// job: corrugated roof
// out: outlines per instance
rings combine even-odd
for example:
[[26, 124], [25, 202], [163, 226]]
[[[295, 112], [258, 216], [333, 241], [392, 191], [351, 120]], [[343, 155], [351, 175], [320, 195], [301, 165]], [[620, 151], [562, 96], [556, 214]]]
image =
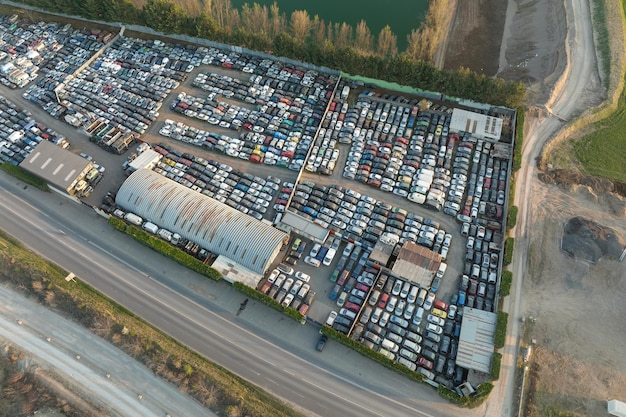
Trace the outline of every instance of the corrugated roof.
[[121, 207], [155, 223], [160, 226], [195, 242], [216, 255], [222, 255], [257, 273], [263, 274], [280, 250], [288, 235], [214, 199], [196, 192], [153, 171], [145, 169], [140, 169], [129, 176], [119, 189], [115, 202]]
[[43, 140], [38, 144], [24, 160], [20, 163], [20, 167], [40, 177], [50, 184], [55, 186], [63, 190], [69, 191], [80, 177], [93, 168], [93, 164], [89, 161], [48, 141]]
[[494, 351], [494, 337], [497, 319], [497, 314], [473, 308], [466, 307], [463, 311], [463, 317], [456, 361], [457, 365], [461, 366], [465, 368], [489, 374], [490, 370], [491, 359]]
[[441, 263], [441, 256], [425, 247], [421, 246], [407, 240], [403, 245], [393, 266], [392, 270], [395, 274], [413, 282], [424, 288], [430, 287], [433, 278]]

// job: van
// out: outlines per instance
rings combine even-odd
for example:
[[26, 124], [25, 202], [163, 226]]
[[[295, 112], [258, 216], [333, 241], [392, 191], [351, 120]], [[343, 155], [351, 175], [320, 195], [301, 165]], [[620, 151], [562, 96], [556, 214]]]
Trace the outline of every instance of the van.
[[323, 264], [326, 266], [329, 266], [332, 262], [334, 258], [336, 251], [336, 250], [331, 248], [330, 250], [329, 248], [323, 260]]
[[352, 311], [345, 308], [342, 308], [339, 313], [342, 316], [344, 316], [352, 320], [354, 320], [356, 317], [356, 313]]
[[133, 213], [127, 213], [124, 217], [124, 219], [130, 223], [138, 226], [142, 224], [143, 223], [143, 219], [139, 216]]
[[366, 324], [370, 319], [372, 312], [373, 308], [369, 306], [365, 308], [361, 316], [360, 321], [362, 324]]
[[403, 347], [404, 347], [418, 354], [420, 353], [421, 349], [421, 348], [418, 344], [414, 342], [409, 340], [405, 340], [403, 343]]
[[421, 306], [423, 305], [428, 293], [426, 289], [420, 289], [419, 294], [417, 298], [417, 305]]
[[390, 340], [388, 339], [384, 339], [381, 344], [381, 348], [385, 349], [391, 352], [396, 353], [399, 349], [398, 345]]
[[157, 234], [158, 230], [159, 230], [158, 226], [153, 223], [149, 222], [147, 222], [141, 227], [145, 230], [153, 234]]
[[465, 237], [467, 237], [469, 234], [470, 228], [470, 224], [466, 222], [462, 224], [461, 231], [461, 235]]
[[442, 278], [445, 273], [447, 269], [447, 264], [442, 262], [440, 265], [438, 270], [435, 277]]
[[159, 229], [157, 234], [163, 239], [169, 242], [172, 240], [173, 233], [166, 229]]
[[414, 285], [415, 286], [412, 286], [407, 298], [407, 302], [411, 304], [415, 304], [420, 288], [419, 287]]

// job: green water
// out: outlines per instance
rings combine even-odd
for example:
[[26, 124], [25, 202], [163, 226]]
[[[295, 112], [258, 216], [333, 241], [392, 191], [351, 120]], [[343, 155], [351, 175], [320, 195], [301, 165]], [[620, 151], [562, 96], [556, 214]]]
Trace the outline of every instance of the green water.
[[370, 0], [244, 0], [232, 0], [232, 5], [239, 8], [245, 3], [251, 4], [255, 2], [269, 7], [276, 1], [282, 13], [286, 13], [288, 20], [293, 10], [307, 10], [311, 18], [317, 15], [327, 23], [331, 21], [340, 23], [345, 22], [349, 24], [355, 29], [359, 21], [364, 19], [375, 37], [385, 25], [389, 25], [398, 38], [398, 48], [401, 53], [406, 47], [406, 36], [415, 28], [419, 27], [423, 19], [428, 6], [428, 0], [386, 0], [382, 1]]

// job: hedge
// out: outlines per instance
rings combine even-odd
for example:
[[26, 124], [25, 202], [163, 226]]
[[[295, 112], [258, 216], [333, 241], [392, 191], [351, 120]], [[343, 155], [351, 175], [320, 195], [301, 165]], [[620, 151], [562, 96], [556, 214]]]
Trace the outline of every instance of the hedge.
[[514, 246], [514, 238], [512, 237], [507, 237], [505, 241], [504, 256], [503, 262], [505, 266], [511, 264], [513, 256]]
[[423, 381], [423, 377], [420, 373], [413, 371], [406, 367], [365, 346], [363, 344], [328, 326], [324, 325], [321, 329], [321, 333], [326, 335], [353, 349], [364, 356], [369, 358], [381, 364], [386, 367], [402, 374], [414, 380], [419, 382]]
[[513, 278], [512, 272], [507, 270], [503, 270], [502, 272], [500, 285], [500, 289], [499, 293], [502, 297], [510, 295], [510, 291], [512, 283], [512, 276]]
[[507, 219], [507, 229], [513, 228], [516, 224], [518, 212], [518, 207], [514, 205], [513, 205], [509, 207]]
[[492, 381], [495, 381], [499, 379], [501, 366], [502, 355], [498, 352], [494, 352], [492, 357], [490, 369], [490, 374]]
[[239, 282], [234, 282], [233, 287], [237, 289], [241, 292], [248, 296], [258, 300], [271, 307], [279, 311], [284, 313], [288, 316], [299, 322], [303, 322], [305, 320], [305, 316], [300, 313], [296, 310], [290, 307], [286, 307], [274, 299], [263, 293], [243, 283]]
[[493, 384], [489, 383], [481, 383], [476, 389], [475, 393], [469, 397], [461, 396], [454, 391], [447, 388], [442, 385], [440, 385], [437, 391], [440, 396], [460, 406], [468, 408], [474, 408], [480, 406], [489, 395], [493, 388]]
[[1, 169], [16, 178], [22, 181], [43, 191], [49, 192], [50, 190], [47, 183], [44, 180], [37, 176], [28, 172], [20, 167], [14, 165], [10, 163], [2, 163], [0, 166]]
[[221, 280], [221, 273], [203, 262], [181, 250], [175, 246], [161, 239], [154, 236], [143, 230], [128, 224], [121, 220], [111, 216], [108, 222], [117, 230], [123, 232], [132, 237], [139, 242], [152, 249], [184, 266], [200, 274], [216, 281]]
[[496, 348], [500, 348], [504, 347], [505, 343], [506, 335], [508, 320], [508, 313], [501, 311], [498, 312], [496, 327], [494, 337], [494, 345]]
[[524, 125], [525, 113], [523, 107], [519, 107], [517, 110], [516, 131], [515, 134], [515, 142], [513, 159], [512, 170], [516, 171], [520, 169], [522, 164], [522, 152], [524, 137]]

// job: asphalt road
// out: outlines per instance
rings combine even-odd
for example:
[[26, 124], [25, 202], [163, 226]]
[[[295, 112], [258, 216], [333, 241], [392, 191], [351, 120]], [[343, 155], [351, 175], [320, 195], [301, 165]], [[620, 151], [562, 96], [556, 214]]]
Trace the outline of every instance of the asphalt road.
[[240, 317], [235, 315], [243, 296], [224, 283], [209, 282], [112, 230], [105, 221], [88, 208], [69, 201], [59, 195], [39, 192], [2, 173], [0, 177], [0, 223], [4, 229], [40, 254], [51, 259], [154, 325], [219, 364], [312, 415], [379, 416], [457, 416], [459, 410], [438, 397], [428, 386], [417, 384], [370, 361], [351, 350], [331, 341], [321, 355], [313, 348], [318, 335], [315, 326], [303, 326], [257, 302], [250, 302]]

